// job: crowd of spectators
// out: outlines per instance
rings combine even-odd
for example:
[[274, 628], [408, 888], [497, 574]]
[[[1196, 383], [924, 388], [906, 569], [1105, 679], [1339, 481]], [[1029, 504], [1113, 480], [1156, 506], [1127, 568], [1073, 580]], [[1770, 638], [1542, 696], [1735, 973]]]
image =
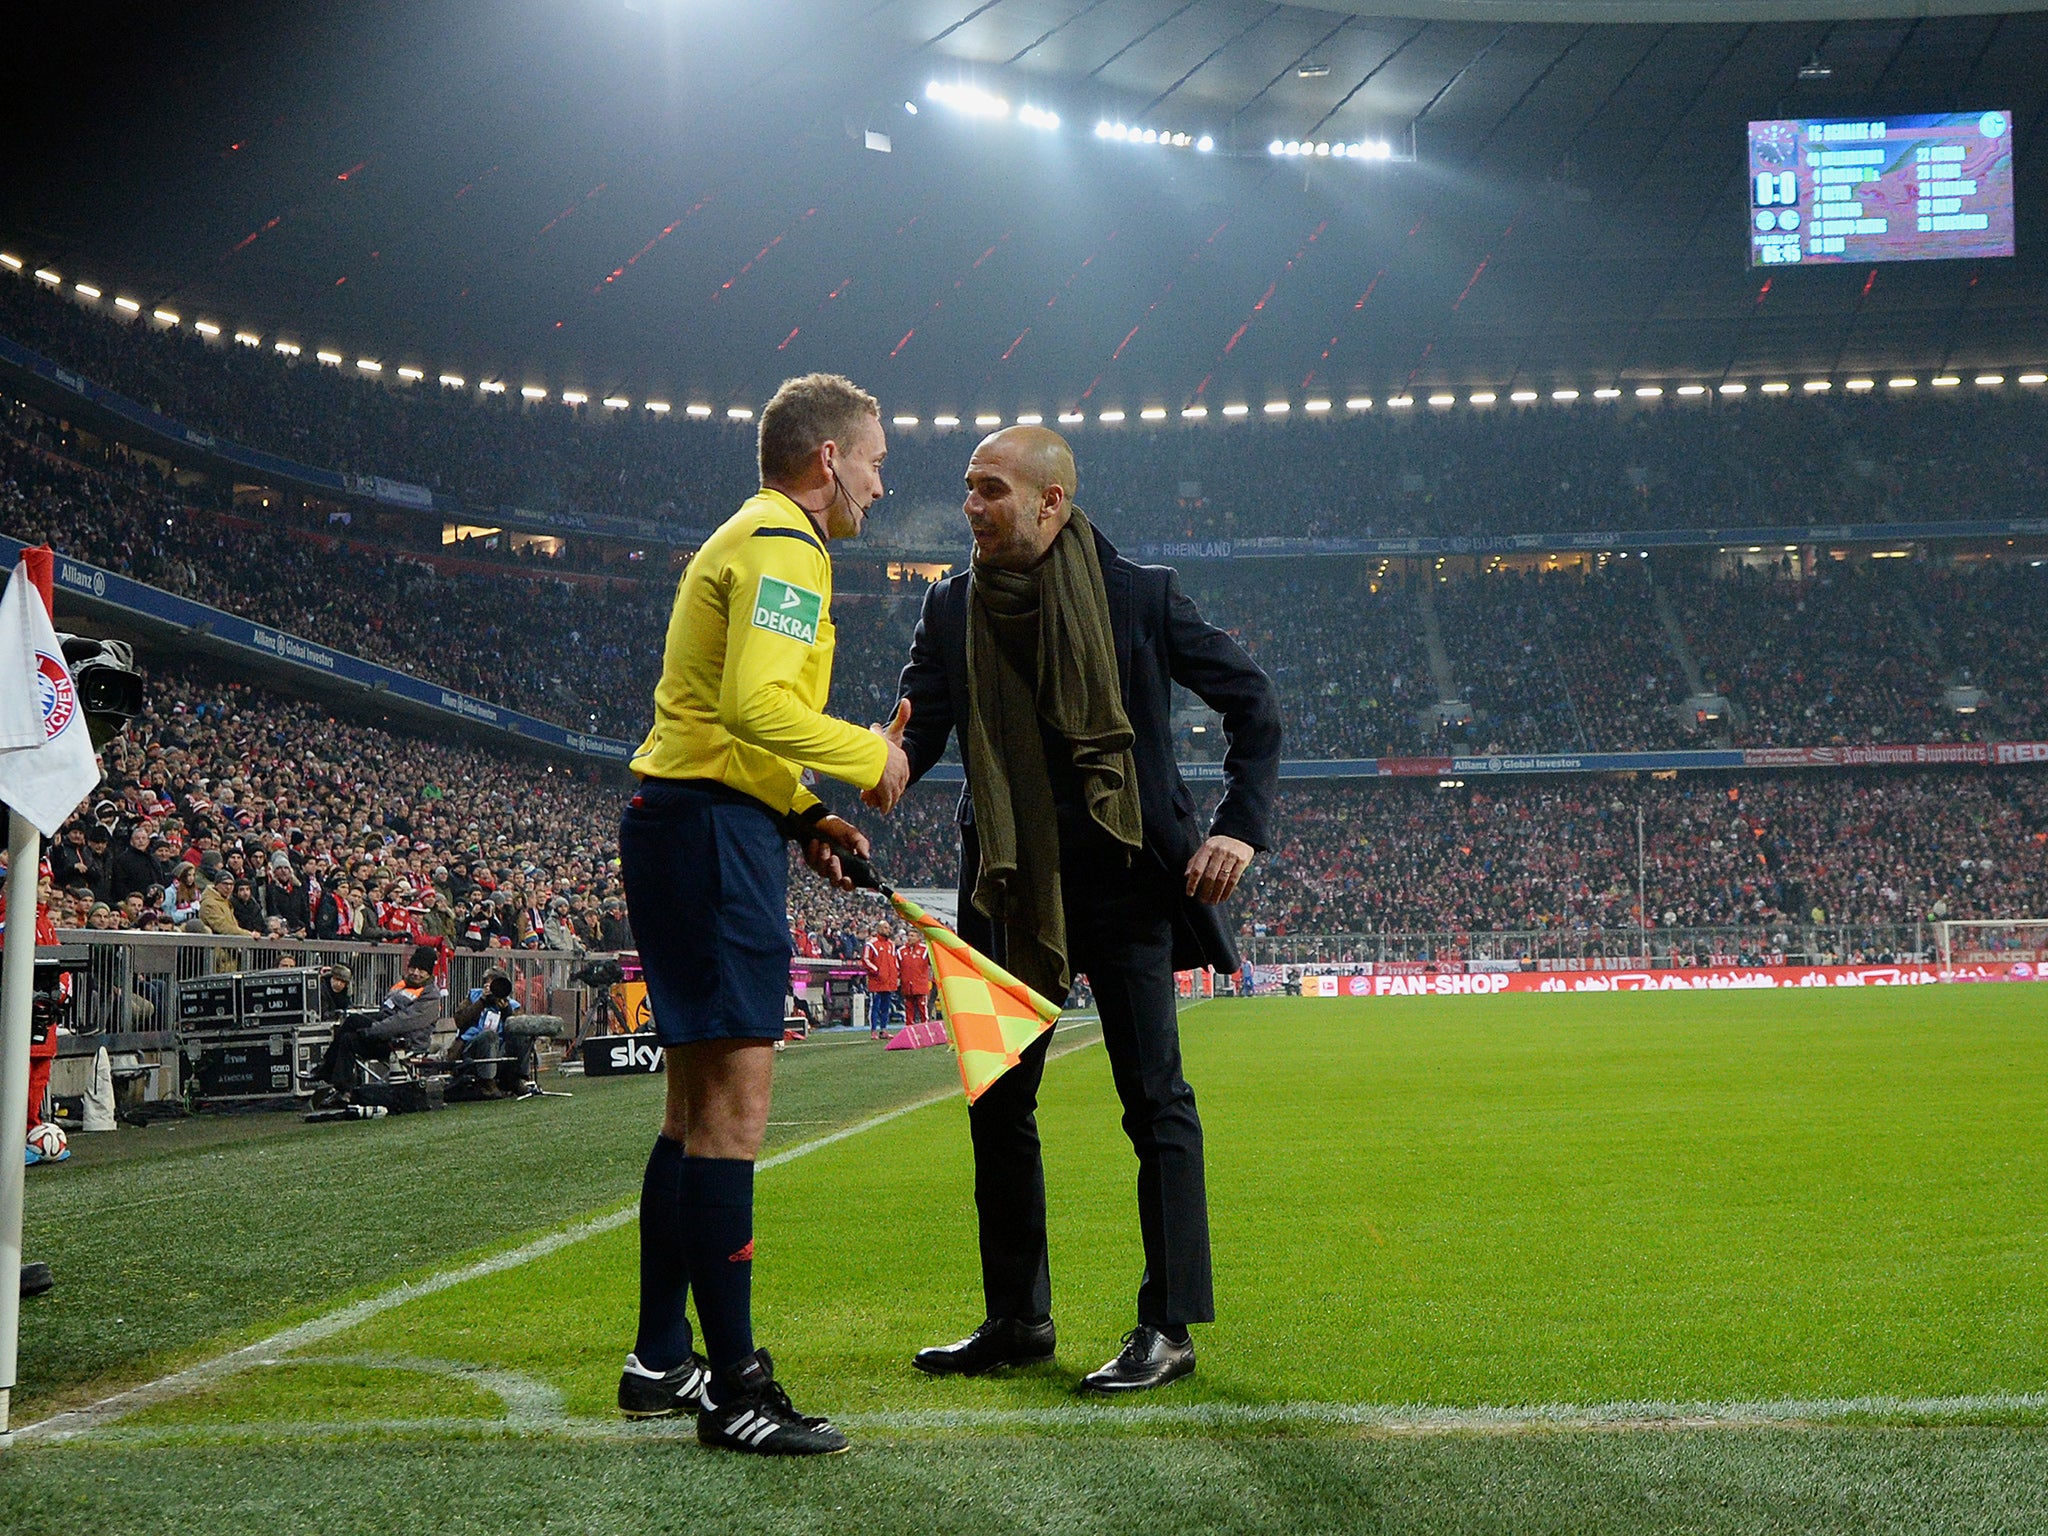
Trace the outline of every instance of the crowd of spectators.
[[[58, 926], [499, 947], [605, 951], [632, 947], [614, 842], [624, 783], [496, 749], [421, 736], [403, 726], [350, 719], [196, 662], [151, 668], [145, 714], [102, 751], [106, 779], [48, 848]], [[2048, 773], [2026, 770], [1872, 770], [1647, 778], [1528, 778], [1447, 790], [1426, 779], [1286, 787], [1276, 814], [1279, 842], [1255, 863], [1233, 907], [1244, 934], [1621, 931], [1637, 926], [1637, 817], [1640, 812], [1649, 927], [1755, 928], [1771, 924], [1909, 924], [1926, 919], [2037, 916], [2048, 881]], [[842, 793], [843, 810], [873, 838], [876, 865], [899, 888], [952, 888], [958, 876], [957, 785], [919, 784], [888, 818], [872, 815]], [[791, 925], [812, 952], [851, 959], [887, 912], [872, 896], [836, 893], [792, 864]]]
[[613, 949], [630, 940], [613, 847], [621, 789], [575, 770], [493, 750], [344, 719], [324, 708], [192, 664], [150, 668], [145, 713], [102, 749], [103, 783], [53, 840], [49, 850], [62, 927], [163, 930], [413, 943], [439, 939], [458, 947]]
[[[1634, 402], [1396, 408], [1382, 398], [1369, 410], [1269, 418], [1153, 428], [1089, 428], [1080, 439], [1081, 503], [1114, 539], [1393, 536], [1660, 528], [1735, 528], [2037, 516], [2048, 485], [2048, 391], [1927, 388]], [[320, 468], [410, 481], [482, 506], [643, 516], [683, 532], [709, 528], [754, 487], [752, 432], [742, 424], [521, 401], [515, 387], [496, 396], [379, 376], [94, 313], [20, 278], [0, 282], [0, 332], [185, 424]], [[895, 434], [888, 474], [906, 525], [927, 527], [917, 508], [957, 504], [969, 435], [927, 428]]]
[[1285, 829], [1282, 845], [1254, 864], [1238, 897], [1238, 923], [1245, 932], [1279, 934], [1627, 929], [1637, 926], [1637, 815], [1641, 813], [1648, 922], [1653, 927], [1753, 927], [1772, 923], [1865, 924], [2039, 916], [2048, 880], [2048, 777], [2038, 772], [1884, 771], [1685, 776], [1675, 780], [1517, 779], [1486, 787], [1440, 790], [1432, 780], [1284, 789], [1275, 823]]

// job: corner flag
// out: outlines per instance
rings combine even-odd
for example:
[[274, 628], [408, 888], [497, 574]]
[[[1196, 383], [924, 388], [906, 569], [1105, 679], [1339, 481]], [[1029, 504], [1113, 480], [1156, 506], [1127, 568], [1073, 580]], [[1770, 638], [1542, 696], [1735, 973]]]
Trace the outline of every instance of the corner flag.
[[1020, 1053], [1057, 1021], [1061, 1008], [976, 950], [914, 903], [893, 892], [886, 892], [898, 913], [925, 934], [945, 1011], [947, 1032], [957, 1054], [963, 1085], [970, 1105], [1005, 1072], [1018, 1064]]
[[35, 551], [25, 551], [0, 600], [0, 799], [46, 835], [53, 836], [73, 810], [99, 783], [99, 772], [77, 690], [58, 641], [44, 595], [33, 576]]

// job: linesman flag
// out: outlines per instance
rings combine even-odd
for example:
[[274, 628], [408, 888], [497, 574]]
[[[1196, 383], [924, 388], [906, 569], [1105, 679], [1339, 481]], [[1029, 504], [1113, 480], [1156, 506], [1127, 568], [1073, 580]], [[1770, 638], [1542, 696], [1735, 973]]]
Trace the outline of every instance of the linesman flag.
[[47, 597], [51, 554], [47, 548], [25, 551], [0, 600], [0, 799], [49, 837], [99, 782], [99, 773], [77, 689], [54, 630]]
[[842, 870], [857, 887], [875, 890], [888, 898], [899, 915], [919, 929], [927, 941], [944, 1011], [947, 1036], [956, 1053], [966, 1096], [971, 1106], [1002, 1074], [1018, 1064], [1021, 1052], [1056, 1022], [1062, 1009], [974, 948], [945, 925], [883, 882], [865, 857], [840, 848], [836, 851]]
[[943, 1002], [948, 1036], [956, 1052], [966, 1097], [971, 1105], [1000, 1076], [1019, 1063], [1019, 1054], [1058, 1020], [1061, 1008], [963, 941], [957, 934], [905, 897], [881, 887], [898, 913], [925, 935]]

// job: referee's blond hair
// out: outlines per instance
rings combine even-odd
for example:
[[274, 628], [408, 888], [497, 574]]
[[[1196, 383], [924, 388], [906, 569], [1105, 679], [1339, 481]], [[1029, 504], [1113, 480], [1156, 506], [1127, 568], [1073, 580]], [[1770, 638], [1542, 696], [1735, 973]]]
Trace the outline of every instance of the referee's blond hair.
[[759, 469], [764, 483], [787, 479], [799, 474], [804, 465], [827, 440], [844, 445], [865, 418], [880, 419], [879, 401], [842, 375], [818, 372], [785, 380], [762, 410], [759, 421]]

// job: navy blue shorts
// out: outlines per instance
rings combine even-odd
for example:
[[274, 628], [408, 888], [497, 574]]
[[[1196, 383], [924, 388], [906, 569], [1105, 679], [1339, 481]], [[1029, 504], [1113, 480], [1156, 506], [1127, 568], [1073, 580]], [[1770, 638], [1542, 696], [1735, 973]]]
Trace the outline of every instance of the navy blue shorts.
[[665, 1046], [731, 1038], [777, 1040], [783, 1035], [792, 948], [787, 919], [788, 853], [775, 815], [763, 803], [714, 781], [649, 780], [644, 782], [622, 815], [620, 833], [621, 875], [658, 1040]]

